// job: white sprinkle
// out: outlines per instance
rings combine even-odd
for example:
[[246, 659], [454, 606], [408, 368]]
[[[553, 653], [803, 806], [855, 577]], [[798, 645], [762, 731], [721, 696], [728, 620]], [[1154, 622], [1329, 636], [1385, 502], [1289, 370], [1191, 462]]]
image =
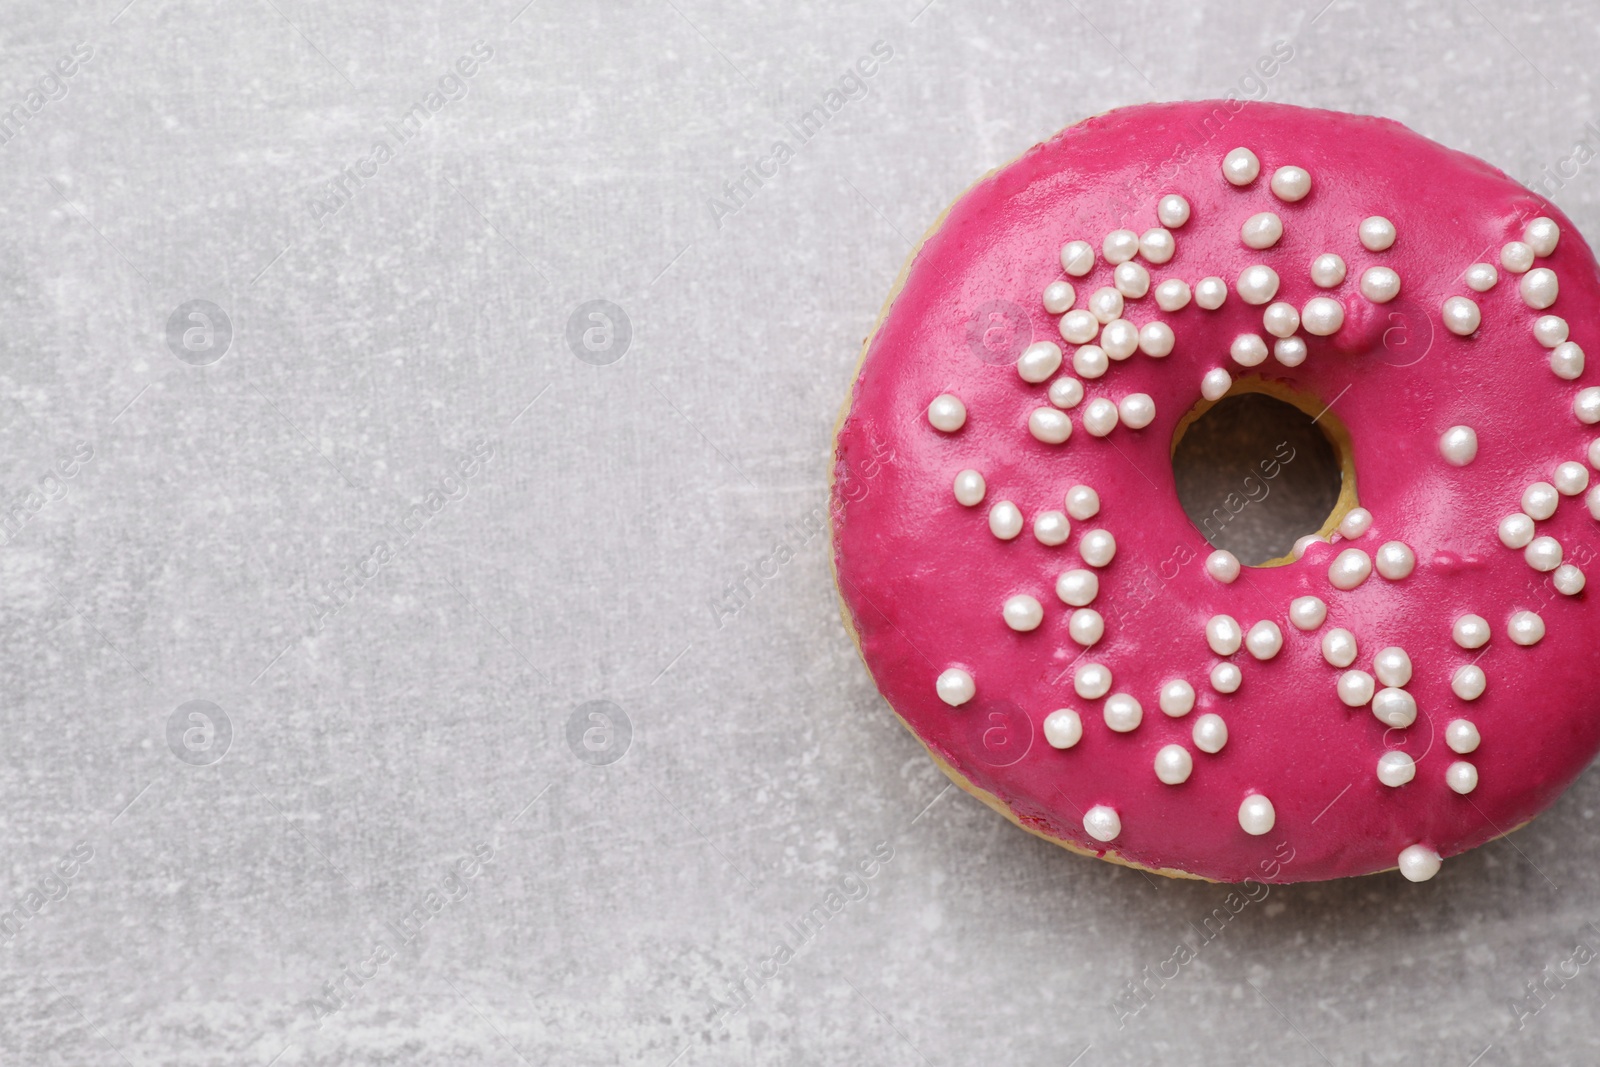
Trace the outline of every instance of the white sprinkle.
[[1466, 761], [1454, 761], [1446, 769], [1446, 783], [1454, 792], [1464, 795], [1471, 793], [1478, 785], [1478, 772], [1474, 765]]
[[1485, 292], [1494, 287], [1498, 280], [1498, 271], [1492, 264], [1480, 262], [1470, 266], [1466, 272], [1464, 280], [1468, 287], [1477, 292]]
[[1138, 349], [1153, 358], [1163, 358], [1171, 354], [1175, 345], [1175, 334], [1168, 324], [1158, 321], [1152, 321], [1140, 329], [1138, 336]]
[[1452, 639], [1461, 649], [1474, 650], [1480, 648], [1490, 640], [1491, 628], [1486, 619], [1476, 614], [1466, 614], [1455, 620], [1452, 629]]
[[1520, 241], [1506, 243], [1501, 249], [1500, 258], [1501, 265], [1509, 272], [1516, 274], [1526, 273], [1532, 266], [1535, 258], [1531, 247]]
[[1360, 585], [1370, 576], [1372, 569], [1372, 560], [1363, 550], [1351, 548], [1343, 551], [1331, 562], [1329, 569], [1329, 581], [1335, 588], [1346, 591], [1354, 589]]
[[1215, 691], [1222, 694], [1231, 694], [1237, 691], [1242, 683], [1242, 673], [1238, 667], [1228, 662], [1222, 662], [1215, 665], [1209, 675], [1210, 684]]
[[1084, 647], [1090, 647], [1099, 642], [1104, 634], [1104, 620], [1100, 613], [1091, 608], [1084, 607], [1074, 611], [1069, 619], [1069, 636], [1077, 644]]
[[1260, 163], [1258, 158], [1249, 148], [1239, 147], [1228, 152], [1224, 158], [1222, 166], [1224, 176], [1230, 184], [1241, 187], [1248, 185], [1256, 179], [1260, 170]]
[[1117, 408], [1121, 423], [1132, 430], [1140, 430], [1150, 425], [1156, 414], [1154, 400], [1146, 393], [1134, 393], [1126, 396], [1118, 403]]
[[1274, 658], [1283, 646], [1283, 634], [1277, 624], [1269, 620], [1261, 620], [1254, 624], [1245, 638], [1245, 648], [1255, 659], [1264, 661]]
[[1556, 274], [1550, 269], [1541, 267], [1528, 271], [1522, 278], [1519, 284], [1519, 291], [1526, 305], [1537, 310], [1543, 310], [1553, 305], [1559, 294], [1559, 284]]
[[1303, 631], [1313, 631], [1319, 628], [1326, 619], [1327, 609], [1325, 602], [1314, 596], [1303, 596], [1294, 599], [1290, 604], [1289, 619], [1294, 626]]
[[1356, 659], [1358, 652], [1357, 640], [1349, 630], [1342, 628], [1336, 628], [1328, 631], [1323, 637], [1321, 643], [1322, 654], [1326, 662], [1337, 668], [1348, 668]]
[[1147, 268], [1136, 262], [1130, 261], [1118, 265], [1113, 274], [1113, 283], [1117, 291], [1128, 299], [1140, 299], [1146, 295], [1150, 287], [1150, 278]]
[[1060, 253], [1060, 261], [1065, 272], [1072, 277], [1081, 277], [1089, 273], [1094, 268], [1094, 253], [1091, 245], [1086, 241], [1074, 240], [1063, 246]]
[[1115, 732], [1124, 733], [1130, 732], [1138, 727], [1142, 721], [1142, 706], [1138, 700], [1126, 693], [1116, 693], [1107, 698], [1103, 707], [1103, 716], [1107, 727]]
[[1478, 449], [1478, 442], [1475, 430], [1471, 426], [1457, 425], [1449, 428], [1441, 437], [1439, 443], [1440, 453], [1449, 464], [1459, 467], [1468, 465], [1475, 459]]
[[1139, 336], [1137, 327], [1127, 319], [1118, 318], [1107, 324], [1101, 332], [1100, 345], [1110, 359], [1119, 361], [1129, 358], [1137, 349]]
[[1060, 368], [1062, 361], [1062, 353], [1060, 347], [1051, 341], [1040, 341], [1029, 345], [1020, 355], [1016, 365], [1019, 376], [1025, 381], [1034, 384], [1042, 383], [1050, 378]]
[[1549, 362], [1552, 372], [1559, 378], [1565, 380], [1574, 380], [1582, 375], [1585, 364], [1585, 356], [1582, 348], [1574, 342], [1568, 341], [1556, 346], [1549, 355]]
[[1528, 245], [1536, 256], [1542, 258], [1551, 255], [1554, 251], [1559, 240], [1560, 232], [1558, 224], [1552, 219], [1546, 216], [1541, 216], [1531, 221], [1524, 229], [1523, 242]]
[[1075, 710], [1062, 708], [1052, 712], [1045, 719], [1043, 729], [1047, 742], [1056, 749], [1071, 749], [1081, 740], [1083, 732], [1081, 718]]
[[1078, 484], [1071, 487], [1066, 494], [1065, 503], [1068, 514], [1074, 519], [1081, 521], [1094, 517], [1100, 511], [1100, 502], [1097, 492], [1087, 485]]
[[1239, 807], [1238, 818], [1241, 827], [1248, 835], [1261, 836], [1271, 831], [1275, 824], [1275, 810], [1271, 801], [1265, 795], [1253, 794], [1246, 797]]
[[1342, 518], [1338, 527], [1338, 531], [1343, 538], [1354, 539], [1361, 537], [1371, 526], [1373, 519], [1372, 513], [1368, 509], [1359, 507], [1353, 509]]
[[1360, 670], [1348, 670], [1341, 675], [1336, 686], [1340, 701], [1350, 707], [1361, 707], [1371, 703], [1375, 693], [1375, 682], [1371, 674]]
[[1397, 751], [1385, 752], [1377, 764], [1377, 777], [1384, 786], [1399, 787], [1413, 780], [1416, 772], [1415, 763], [1411, 756]]
[[1448, 723], [1445, 732], [1445, 741], [1450, 750], [1457, 754], [1470, 754], [1477, 750], [1481, 742], [1480, 732], [1473, 722], [1466, 719], [1455, 719]]
[[1300, 326], [1300, 316], [1298, 311], [1291, 303], [1277, 301], [1267, 306], [1263, 314], [1263, 327], [1266, 332], [1276, 338], [1290, 338]]
[[1013, 631], [1028, 632], [1038, 628], [1043, 619], [1043, 610], [1039, 601], [1030, 595], [1019, 594], [1010, 597], [1004, 602], [1002, 613], [1005, 622]]
[[1417, 715], [1417, 707], [1414, 697], [1405, 690], [1397, 687], [1385, 687], [1374, 694], [1371, 705], [1371, 710], [1377, 719], [1392, 728], [1403, 729], [1413, 725]]
[[1508, 621], [1507, 629], [1508, 635], [1515, 644], [1526, 647], [1537, 644], [1545, 634], [1545, 625], [1542, 619], [1537, 613], [1530, 611], [1520, 611], [1513, 614]]
[[1345, 315], [1343, 305], [1331, 298], [1318, 296], [1309, 300], [1301, 310], [1301, 324], [1306, 332], [1315, 336], [1330, 336], [1339, 330], [1344, 322]]
[[961, 400], [952, 394], [945, 393], [938, 396], [930, 403], [927, 413], [928, 420], [934, 428], [946, 433], [954, 433], [964, 426], [967, 416], [965, 407]]
[[1291, 549], [1290, 556], [1291, 560], [1298, 560], [1308, 551], [1311, 545], [1331, 543], [1329, 538], [1316, 533], [1303, 535], [1295, 541]]
[[1555, 514], [1559, 501], [1559, 494], [1555, 487], [1548, 482], [1540, 481], [1529, 485], [1521, 497], [1522, 511], [1537, 522], [1547, 520]]
[[1017, 537], [1023, 530], [1023, 517], [1016, 505], [1009, 501], [1000, 501], [993, 506], [988, 514], [988, 520], [991, 531], [997, 538], [1008, 541]]
[[1586, 578], [1582, 571], [1575, 565], [1568, 563], [1558, 567], [1552, 575], [1552, 582], [1558, 591], [1564, 595], [1572, 596], [1582, 592], [1586, 584]]
[[1497, 532], [1501, 542], [1505, 547], [1513, 549], [1522, 549], [1531, 541], [1534, 534], [1534, 523], [1532, 517], [1519, 512], [1505, 517], [1499, 524]]
[[1275, 246], [1283, 235], [1283, 225], [1281, 219], [1273, 212], [1260, 212], [1247, 219], [1241, 228], [1241, 240], [1247, 247], [1257, 250], [1263, 250]]
[[1225, 747], [1228, 737], [1227, 725], [1218, 714], [1208, 713], [1199, 717], [1195, 722], [1192, 733], [1192, 739], [1197, 748], [1209, 754], [1216, 754]]
[[940, 674], [936, 682], [936, 693], [943, 702], [953, 707], [959, 706], [971, 700], [975, 693], [975, 684], [971, 675], [965, 670], [958, 668], [949, 668]]
[[1233, 381], [1229, 372], [1221, 368], [1215, 368], [1204, 375], [1201, 385], [1201, 393], [1204, 398], [1211, 401], [1216, 401], [1226, 395], [1231, 388]]
[[1224, 550], [1216, 550], [1209, 555], [1205, 563], [1205, 569], [1211, 577], [1225, 584], [1230, 584], [1238, 578], [1241, 572], [1241, 566], [1236, 556], [1231, 552]]
[[1442, 306], [1442, 321], [1448, 331], [1459, 336], [1469, 336], [1477, 330], [1481, 322], [1481, 311], [1476, 303], [1466, 297], [1454, 296], [1447, 299]]
[[1278, 275], [1273, 269], [1262, 264], [1256, 264], [1246, 268], [1240, 274], [1235, 286], [1237, 293], [1246, 303], [1257, 306], [1267, 304], [1276, 296], [1280, 282]]
[[1401, 279], [1395, 271], [1387, 267], [1371, 267], [1364, 272], [1360, 281], [1360, 292], [1371, 302], [1380, 304], [1389, 302], [1399, 295], [1401, 288]]
[[1092, 839], [1105, 843], [1113, 840], [1121, 833], [1121, 820], [1115, 809], [1105, 805], [1095, 805], [1086, 812], [1083, 822], [1085, 831]]
[[1033, 522], [1033, 532], [1036, 539], [1041, 543], [1048, 546], [1055, 546], [1064, 543], [1070, 534], [1070, 523], [1067, 516], [1059, 510], [1046, 510], [1037, 514]]
[[1320, 288], [1335, 288], [1344, 281], [1347, 271], [1345, 261], [1339, 255], [1332, 253], [1324, 253], [1317, 256], [1312, 262], [1310, 270], [1311, 280]]
[[1411, 882], [1422, 882], [1432, 879], [1438, 872], [1441, 865], [1441, 859], [1438, 853], [1420, 844], [1413, 844], [1402, 850], [1398, 858], [1398, 866], [1402, 875]]
[[1162, 712], [1170, 717], [1179, 718], [1187, 715], [1193, 708], [1195, 701], [1195, 690], [1186, 680], [1170, 680], [1162, 686], [1159, 696], [1159, 706]]
[[1396, 239], [1396, 230], [1392, 222], [1383, 216], [1370, 216], [1361, 222], [1358, 231], [1360, 243], [1369, 251], [1378, 252], [1385, 251], [1393, 245]]
[[1070, 438], [1072, 430], [1071, 421], [1065, 413], [1053, 407], [1041, 407], [1033, 410], [1029, 415], [1028, 428], [1031, 435], [1042, 443], [1057, 445], [1064, 443]]
[[1552, 315], [1539, 316], [1533, 325], [1532, 332], [1536, 341], [1543, 347], [1553, 349], [1567, 341], [1569, 336], [1569, 325], [1563, 317]]
[[1581, 390], [1575, 395], [1573, 409], [1575, 417], [1581, 422], [1587, 425], [1592, 425], [1600, 421], [1600, 387], [1590, 387]]
[[1063, 315], [1059, 322], [1059, 332], [1066, 341], [1075, 344], [1083, 344], [1093, 340], [1099, 332], [1099, 322], [1088, 309], [1074, 309]]
[[1220, 614], [1212, 617], [1205, 626], [1205, 634], [1208, 646], [1219, 656], [1231, 656], [1239, 650], [1243, 639], [1241, 628], [1235, 619], [1228, 615]]
[[1106, 353], [1097, 344], [1083, 344], [1075, 350], [1072, 363], [1074, 372], [1083, 378], [1093, 380], [1102, 377], [1109, 368], [1109, 360]]
[[1304, 198], [1311, 190], [1311, 175], [1304, 169], [1297, 166], [1282, 166], [1275, 171], [1270, 182], [1271, 192], [1281, 200], [1288, 202], [1296, 202]]
[[1069, 283], [1063, 280], [1058, 280], [1050, 283], [1043, 292], [1043, 303], [1046, 311], [1052, 314], [1061, 314], [1070, 309], [1075, 301], [1076, 295], [1074, 287]]
[[1207, 276], [1195, 284], [1194, 291], [1194, 299], [1196, 304], [1204, 310], [1216, 310], [1224, 304], [1228, 291], [1226, 283], [1218, 276]]
[[982, 501], [986, 492], [986, 481], [980, 472], [972, 469], [965, 469], [958, 473], [954, 481], [953, 490], [957, 502], [966, 507], [974, 507]]
[[1106, 235], [1102, 245], [1102, 253], [1107, 262], [1114, 266], [1130, 260], [1139, 252], [1139, 236], [1132, 231], [1125, 229], [1117, 229]]
[[1374, 658], [1374, 674], [1385, 686], [1404, 687], [1411, 681], [1413, 670], [1411, 659], [1404, 649], [1397, 646], [1389, 646], [1379, 651]]
[[1109, 532], [1102, 529], [1090, 530], [1082, 536], [1079, 542], [1079, 553], [1086, 563], [1097, 568], [1104, 568], [1112, 561], [1116, 548], [1115, 540]]
[[1069, 409], [1076, 407], [1082, 400], [1084, 395], [1083, 385], [1078, 379], [1068, 376], [1064, 376], [1052, 382], [1048, 390], [1048, 400], [1058, 408]]
[[1193, 759], [1189, 752], [1179, 744], [1170, 744], [1162, 747], [1157, 753], [1154, 762], [1154, 770], [1158, 780], [1167, 785], [1177, 785], [1187, 781], [1193, 770]]
[[1112, 683], [1112, 676], [1110, 670], [1102, 664], [1094, 663], [1079, 665], [1074, 675], [1074, 689], [1078, 696], [1087, 700], [1097, 699], [1104, 696], [1109, 690]]
[[1188, 201], [1180, 195], [1174, 194], [1167, 194], [1161, 198], [1158, 204], [1158, 218], [1162, 225], [1171, 228], [1181, 228], [1189, 219], [1191, 210]]
[[1407, 577], [1413, 572], [1416, 562], [1415, 554], [1409, 546], [1399, 541], [1390, 541], [1381, 545], [1375, 556], [1375, 568], [1383, 578], [1392, 581], [1398, 581]]
[[1153, 264], [1164, 264], [1171, 260], [1175, 252], [1175, 238], [1168, 229], [1158, 227], [1147, 230], [1140, 238], [1140, 254], [1147, 261]]
[[1082, 607], [1092, 604], [1098, 593], [1098, 577], [1091, 571], [1080, 569], [1073, 569], [1062, 573], [1058, 578], [1056, 584], [1057, 595], [1067, 606]]
[[1238, 364], [1245, 367], [1256, 367], [1267, 359], [1269, 351], [1265, 340], [1256, 334], [1241, 334], [1235, 338], [1230, 347], [1230, 356]]
[[1109, 323], [1122, 315], [1125, 304], [1125, 298], [1119, 289], [1114, 287], [1100, 287], [1089, 298], [1087, 308], [1100, 325]]
[[1083, 413], [1083, 423], [1085, 431], [1095, 437], [1105, 437], [1114, 430], [1118, 423], [1118, 410], [1116, 404], [1101, 396], [1090, 401]]
[[1563, 563], [1563, 549], [1559, 541], [1549, 536], [1541, 536], [1535, 538], [1524, 550], [1525, 560], [1533, 570], [1543, 573], [1554, 571]]
[[1276, 340], [1273, 347], [1273, 353], [1278, 362], [1287, 367], [1296, 367], [1304, 362], [1309, 352], [1305, 341], [1297, 337], [1290, 337]]
[[1159, 308], [1166, 312], [1175, 312], [1187, 306], [1190, 302], [1192, 294], [1189, 285], [1181, 279], [1166, 279], [1155, 287], [1155, 299]]
[[1470, 664], [1459, 667], [1452, 676], [1451, 687], [1456, 696], [1465, 701], [1475, 700], [1482, 695], [1486, 688], [1487, 679], [1483, 670], [1475, 665]]

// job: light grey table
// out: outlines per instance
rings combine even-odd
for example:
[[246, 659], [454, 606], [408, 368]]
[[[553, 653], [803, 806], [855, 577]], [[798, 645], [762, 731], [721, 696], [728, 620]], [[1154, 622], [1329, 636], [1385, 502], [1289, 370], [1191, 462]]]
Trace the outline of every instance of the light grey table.
[[[612, 4], [37, 0], [9, 4], [0, 29], [0, 250], [0, 530], [0, 857], [0, 1062], [11, 1064], [1080, 1064], [1550, 1064], [1600, 1061], [1600, 965], [1566, 966], [1580, 945], [1600, 949], [1594, 773], [1531, 827], [1412, 887], [1392, 876], [1271, 890], [1206, 941], [1198, 931], [1227, 893], [1081, 860], [1023, 835], [947, 783], [882, 705], [839, 623], [820, 535], [831, 430], [863, 338], [913, 238], [973, 178], [1076, 119], [1126, 102], [1235, 93], [1389, 115], [1531, 180], [1587, 136], [1599, 148], [1595, 4], [1476, 1], [1380, 4], [934, 3], [745, 5], [669, 0]], [[1555, 196], [1591, 235], [1600, 234], [1600, 176], [1584, 167]], [[1270, 80], [1248, 80], [1277, 40], [1295, 54]], [[1198, 956], [1169, 980], [1148, 980], [1185, 940]]]

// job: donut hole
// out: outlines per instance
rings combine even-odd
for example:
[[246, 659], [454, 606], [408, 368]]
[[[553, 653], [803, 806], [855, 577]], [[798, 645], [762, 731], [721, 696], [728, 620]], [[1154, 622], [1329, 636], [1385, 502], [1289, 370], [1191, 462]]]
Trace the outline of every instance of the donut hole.
[[1236, 382], [1230, 393], [1213, 402], [1203, 400], [1177, 425], [1171, 459], [1178, 498], [1186, 515], [1210, 545], [1231, 552], [1245, 566], [1272, 566], [1286, 563], [1296, 541], [1309, 534], [1329, 535], [1344, 512], [1355, 506], [1353, 469], [1347, 480], [1349, 435], [1324, 404], [1264, 381], [1247, 379]]

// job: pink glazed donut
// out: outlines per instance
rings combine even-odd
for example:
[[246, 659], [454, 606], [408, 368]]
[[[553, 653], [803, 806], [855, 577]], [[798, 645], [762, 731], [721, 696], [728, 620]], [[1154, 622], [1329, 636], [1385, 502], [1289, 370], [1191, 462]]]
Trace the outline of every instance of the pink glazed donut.
[[[1585, 589], [1599, 515], [1599, 387], [1586, 383], [1583, 347], [1595, 343], [1600, 287], [1595, 258], [1564, 213], [1493, 167], [1382, 119], [1237, 100], [1128, 107], [1079, 123], [975, 184], [945, 213], [910, 259], [867, 345], [837, 436], [831, 495], [832, 555], [846, 621], [884, 698], [954, 781], [1024, 828], [1068, 848], [1166, 875], [1292, 883], [1397, 869], [1413, 882], [1432, 878], [1445, 858], [1508, 833], [1551, 804], [1600, 748], [1596, 613]], [[1324, 526], [1282, 559], [1251, 568], [1212, 546], [1179, 504], [1172, 460], [1177, 434], [1215, 400], [1251, 390], [1285, 398], [1317, 416], [1344, 469], [1340, 500]], [[1262, 457], [1264, 479], [1286, 457]]]

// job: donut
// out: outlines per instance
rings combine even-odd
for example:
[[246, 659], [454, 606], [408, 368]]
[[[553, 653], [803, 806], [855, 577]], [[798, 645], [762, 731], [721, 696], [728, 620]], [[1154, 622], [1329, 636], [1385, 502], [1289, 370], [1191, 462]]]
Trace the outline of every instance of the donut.
[[[1561, 210], [1490, 165], [1380, 118], [1235, 100], [1140, 105], [1073, 125], [970, 187], [935, 223], [907, 262], [864, 349], [836, 436], [830, 479], [831, 554], [844, 620], [882, 697], [952, 780], [1022, 828], [1071, 850], [1163, 874], [1227, 882], [1297, 882], [1393, 871], [1422, 882], [1451, 857], [1517, 829], [1552, 803], [1600, 749], [1600, 696], [1592, 658], [1600, 628], [1586, 584], [1600, 518], [1600, 389], [1585, 369], [1600, 297], [1596, 258]], [[1274, 559], [1247, 559], [1215, 545], [1245, 488], [1200, 522], [1185, 510], [1173, 465], [1186, 435], [1250, 396], [1303, 411], [1338, 467], [1332, 508]], [[1290, 482], [1296, 449], [1251, 459], [1255, 483]]]

